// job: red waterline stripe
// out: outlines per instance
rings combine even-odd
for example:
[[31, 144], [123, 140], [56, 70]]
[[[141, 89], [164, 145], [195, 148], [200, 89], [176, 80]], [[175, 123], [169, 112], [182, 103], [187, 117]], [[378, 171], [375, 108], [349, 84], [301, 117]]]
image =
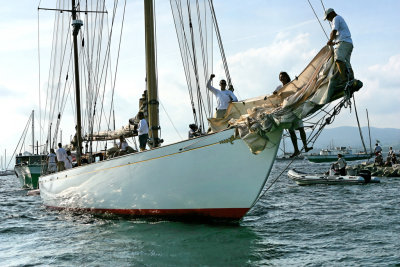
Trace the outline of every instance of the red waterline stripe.
[[59, 207], [47, 206], [47, 208], [58, 210], [66, 210], [82, 212], [97, 213], [108, 213], [118, 215], [138, 216], [165, 217], [177, 217], [175, 218], [183, 217], [185, 218], [192, 217], [221, 218], [222, 219], [241, 219], [245, 215], [249, 208], [224, 208], [202, 209], [108, 209], [86, 208], [71, 208]]

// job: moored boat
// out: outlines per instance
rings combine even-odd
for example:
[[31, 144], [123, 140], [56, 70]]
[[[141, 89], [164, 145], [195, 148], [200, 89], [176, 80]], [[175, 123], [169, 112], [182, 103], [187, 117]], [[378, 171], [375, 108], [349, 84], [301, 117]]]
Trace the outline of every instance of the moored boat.
[[46, 155], [33, 155], [30, 153], [25, 152], [24, 154], [16, 156], [16, 161], [14, 169], [22, 187], [26, 189], [38, 189], [38, 184], [39, 176], [43, 173], [43, 169], [46, 164]]
[[320, 153], [315, 155], [311, 154], [310, 155], [306, 155], [306, 158], [311, 162], [317, 163], [328, 162], [333, 162], [337, 160], [337, 156], [338, 154], [342, 154], [343, 158], [347, 161], [354, 161], [359, 160], [368, 159], [372, 157], [372, 154], [370, 154], [363, 152], [353, 153], [352, 149], [345, 147], [335, 147], [337, 148], [329, 149], [323, 149], [319, 152]]
[[310, 174], [304, 173], [293, 169], [288, 171], [288, 176], [299, 185], [312, 185], [316, 184], [337, 185], [352, 185], [372, 183], [380, 183], [380, 179], [377, 177], [369, 177], [359, 175], [357, 176], [348, 175], [344, 176], [338, 175], [314, 174]]

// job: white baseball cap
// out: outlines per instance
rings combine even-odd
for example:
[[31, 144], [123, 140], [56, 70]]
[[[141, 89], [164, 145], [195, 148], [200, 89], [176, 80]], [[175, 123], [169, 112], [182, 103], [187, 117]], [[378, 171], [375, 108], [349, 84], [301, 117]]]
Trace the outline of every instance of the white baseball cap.
[[334, 12], [334, 9], [330, 8], [329, 8], [325, 11], [325, 15], [324, 20], [326, 20], [328, 15], [332, 12]]

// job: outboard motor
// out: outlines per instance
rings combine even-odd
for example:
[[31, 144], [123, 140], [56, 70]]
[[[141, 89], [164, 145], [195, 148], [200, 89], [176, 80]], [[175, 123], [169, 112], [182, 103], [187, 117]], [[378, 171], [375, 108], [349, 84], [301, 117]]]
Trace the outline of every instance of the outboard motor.
[[358, 175], [364, 178], [365, 182], [365, 183], [369, 183], [371, 180], [371, 171], [367, 170], [360, 170]]

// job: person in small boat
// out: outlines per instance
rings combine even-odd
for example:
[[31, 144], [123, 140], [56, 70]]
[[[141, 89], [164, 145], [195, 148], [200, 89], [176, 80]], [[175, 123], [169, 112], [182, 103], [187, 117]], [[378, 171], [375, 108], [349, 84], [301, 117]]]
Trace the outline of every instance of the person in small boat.
[[[292, 158], [300, 154], [300, 153], [297, 142], [297, 137], [295, 131], [295, 129], [299, 131], [302, 142], [303, 143], [305, 152], [307, 152], [313, 149], [313, 147], [308, 147], [307, 145], [306, 134], [304, 128], [304, 126], [302, 120], [299, 120], [292, 128], [288, 130], [290, 135], [291, 140], [294, 148], [294, 153], [289, 157]], [[287, 72], [283, 71], [279, 73], [279, 80], [280, 80], [282, 84], [277, 87], [273, 93], [273, 94], [277, 94], [278, 90], [280, 89], [287, 84], [291, 82], [291, 79]]]
[[387, 156], [385, 163], [382, 165], [385, 167], [391, 167], [392, 165], [392, 157], [391, 156]]
[[381, 155], [382, 150], [381, 145], [380, 147], [378, 143], [375, 144], [374, 152], [377, 157], [380, 153]]
[[48, 170], [47, 168], [48, 173], [53, 173], [57, 171], [57, 157], [53, 148], [52, 149], [51, 147], [50, 152], [47, 156], [47, 160]]
[[343, 155], [339, 153], [338, 155], [338, 159], [335, 163], [336, 167], [337, 166], [339, 170], [339, 175], [345, 176], [346, 174], [346, 168], [347, 164], [344, 158], [343, 159]]
[[207, 88], [216, 96], [217, 100], [217, 107], [216, 112], [214, 117], [217, 118], [222, 118], [225, 116], [229, 103], [238, 101], [237, 97], [234, 95], [233, 91], [227, 90], [226, 89], [227, 84], [225, 80], [221, 80], [219, 84], [221, 89], [219, 90], [213, 87], [211, 84], [212, 81], [215, 76], [214, 74], [211, 74], [209, 81], [207, 83]]
[[397, 158], [395, 153], [393, 153], [392, 158], [392, 162], [393, 164], [397, 164], [398, 162], [397, 163]]
[[354, 76], [350, 62], [350, 60], [353, 48], [353, 43], [350, 31], [344, 19], [333, 10], [332, 8], [328, 8], [325, 12], [324, 20], [328, 20], [330, 22], [332, 31], [331, 30], [329, 41], [328, 39], [327, 45], [331, 46], [336, 45], [334, 52], [334, 57], [337, 69], [338, 69], [338, 82], [341, 83], [354, 79]]
[[61, 171], [65, 170], [65, 163], [67, 156], [66, 150], [63, 148], [61, 143], [58, 143], [58, 147], [59, 147], [56, 152], [57, 160], [57, 171]]
[[190, 129], [188, 133], [188, 138], [190, 139], [201, 135], [201, 131], [199, 130], [197, 125], [195, 124], [190, 124], [189, 127]]
[[393, 149], [391, 148], [393, 147], [389, 147], [389, 149], [388, 156], [392, 157], [394, 153]]
[[138, 115], [138, 119], [140, 120], [138, 125], [138, 129], [139, 143], [140, 151], [142, 151], [146, 150], [146, 146], [148, 139], [149, 135], [148, 134], [149, 130], [148, 125], [143, 112], [139, 112]]
[[69, 150], [65, 153], [67, 153], [67, 155], [65, 163], [65, 169], [71, 169], [73, 167], [72, 162], [72, 158], [71, 153]]
[[383, 166], [384, 164], [384, 160], [381, 152], [377, 153], [377, 154], [375, 158], [374, 163], [374, 164], [378, 166]]

